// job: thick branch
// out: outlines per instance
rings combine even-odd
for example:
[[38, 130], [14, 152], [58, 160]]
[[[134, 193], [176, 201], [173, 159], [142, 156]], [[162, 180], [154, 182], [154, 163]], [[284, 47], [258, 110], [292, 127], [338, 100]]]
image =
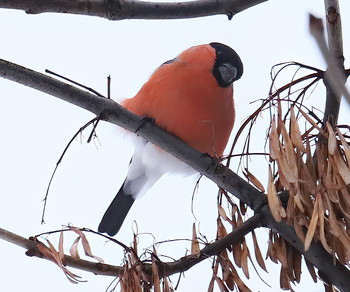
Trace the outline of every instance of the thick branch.
[[127, 0], [32, 0], [0, 0], [0, 8], [7, 8], [23, 10], [30, 14], [35, 14], [49, 12], [77, 14], [102, 17], [111, 20], [134, 19], [171, 19], [190, 18], [207, 16], [221, 14], [227, 15], [230, 19], [236, 14], [248, 8], [269, 0], [202, 0], [186, 2], [164, 3]]
[[332, 256], [325, 251], [322, 246], [316, 243], [312, 243], [308, 251], [304, 251], [303, 244], [299, 239], [293, 228], [287, 225], [283, 222], [276, 222], [271, 215], [270, 211], [265, 201], [265, 195], [260, 192], [250, 185], [229, 169], [218, 163], [189, 146], [176, 137], [168, 133], [151, 122], [146, 123], [141, 127], [141, 118], [127, 111], [111, 100], [99, 97], [86, 92], [42, 74], [0, 59], [0, 76], [16, 82], [36, 89], [74, 104], [101, 116], [105, 120], [134, 132], [167, 151], [197, 170], [241, 200], [255, 211], [263, 214], [268, 226], [279, 232], [281, 236], [300, 252], [304, 254], [305, 258], [315, 266], [323, 275], [327, 275], [338, 288], [342, 291], [348, 291], [350, 284], [350, 273], [345, 267], [338, 263], [334, 265]]

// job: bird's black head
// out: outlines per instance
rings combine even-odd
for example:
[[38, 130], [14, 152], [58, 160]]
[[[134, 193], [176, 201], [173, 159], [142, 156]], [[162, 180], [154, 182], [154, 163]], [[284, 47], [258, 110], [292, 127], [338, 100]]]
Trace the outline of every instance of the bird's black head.
[[231, 48], [223, 44], [217, 42], [214, 42], [209, 45], [214, 48], [216, 52], [216, 60], [212, 72], [218, 83], [220, 87], [226, 87], [230, 86], [233, 82], [237, 80], [242, 76], [243, 72], [243, 65], [241, 60], [238, 54]]

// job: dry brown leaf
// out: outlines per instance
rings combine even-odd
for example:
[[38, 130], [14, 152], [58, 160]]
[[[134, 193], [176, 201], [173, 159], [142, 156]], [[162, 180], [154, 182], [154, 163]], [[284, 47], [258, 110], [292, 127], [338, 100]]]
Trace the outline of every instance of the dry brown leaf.
[[318, 221], [319, 215], [319, 205], [320, 197], [319, 193], [316, 197], [314, 208], [312, 216], [309, 227], [308, 228], [304, 244], [304, 248], [306, 252], [309, 248], [315, 233]]
[[293, 224], [294, 229], [299, 239], [304, 243], [305, 241], [305, 235], [303, 230], [303, 226], [297, 221], [299, 221], [297, 217], [294, 217]]
[[342, 186], [337, 183], [335, 176], [338, 173], [337, 166], [336, 164], [334, 155], [332, 156], [330, 156], [327, 162], [327, 164], [326, 173], [323, 173], [322, 176], [322, 181], [327, 190], [337, 190], [343, 187], [345, 185], [343, 184]]
[[347, 264], [347, 251], [344, 249], [348, 249], [348, 248], [344, 246], [344, 245], [339, 239], [335, 237], [334, 240], [334, 245], [337, 256], [340, 263], [346, 266]]
[[[282, 117], [282, 105], [280, 100], [278, 100], [277, 103], [277, 117]], [[280, 126], [279, 122], [277, 125], [277, 132], [279, 136], [281, 132]]]
[[281, 218], [287, 216], [283, 207], [276, 191], [273, 179], [272, 170], [271, 172], [271, 167], [269, 166], [268, 188], [267, 195], [269, 208], [270, 208], [271, 213], [276, 221], [279, 222], [283, 219]]
[[311, 277], [313, 279], [314, 283], [317, 283], [317, 277], [314, 267], [308, 260], [304, 259], [305, 262]]
[[[288, 163], [287, 158], [288, 157], [284, 156], [288, 154], [284, 153], [283, 154], [282, 153], [277, 161], [279, 173], [279, 174], [281, 178], [281, 174], [283, 174], [283, 176], [286, 180], [288, 183], [293, 184], [298, 182], [298, 177], [299, 176], [295, 175], [294, 171], [290, 166]], [[287, 189], [291, 189], [290, 185]]]
[[78, 250], [78, 244], [80, 240], [80, 236], [78, 236], [73, 243], [70, 249], [70, 254], [74, 260], [79, 260], [80, 258]]
[[299, 127], [294, 111], [294, 107], [291, 107], [290, 111], [291, 113], [291, 131], [290, 129], [291, 135], [291, 139], [294, 146], [300, 151], [306, 153], [307, 151], [304, 145], [303, 144], [301, 136]]
[[[350, 196], [348, 192], [347, 188], [341, 188], [339, 192], [339, 203], [338, 205], [341, 210], [344, 216], [345, 215], [349, 220], [350, 218], [350, 205], [349, 207], [350, 200]], [[350, 224], [347, 225], [350, 226]]]
[[251, 292], [251, 291], [244, 283], [241, 279], [232, 263], [233, 262], [229, 262], [232, 273], [231, 273], [234, 278], [234, 281], [237, 287], [240, 292]]
[[282, 266], [281, 265], [280, 278], [280, 285], [281, 289], [286, 290], [290, 289], [290, 284], [287, 272], [287, 269]]
[[294, 257], [293, 249], [288, 245], [286, 245], [286, 247], [287, 257], [286, 255], [287, 261], [288, 263], [286, 268], [287, 270], [287, 274], [290, 282], [294, 284], [295, 280], [294, 269], [294, 261], [293, 257]]
[[163, 292], [172, 292], [174, 291], [172, 287], [169, 283], [168, 277], [164, 277], [163, 280]]
[[276, 242], [277, 243], [276, 246], [277, 257], [283, 267], [287, 268], [288, 267], [287, 252], [286, 248], [286, 244], [283, 238], [278, 235]]
[[245, 241], [243, 241], [243, 247], [242, 252], [241, 265], [243, 272], [247, 279], [251, 278], [250, 277], [249, 275], [248, 260], [249, 254], [249, 250]]
[[200, 248], [198, 238], [197, 236], [195, 223], [193, 223], [192, 231], [192, 235], [191, 250], [191, 255], [200, 254]]
[[348, 166], [346, 164], [343, 159], [340, 155], [339, 151], [336, 151], [333, 157], [335, 161], [335, 164], [340, 175], [344, 181], [346, 185], [350, 184], [350, 170]]
[[228, 218], [224, 209], [221, 205], [218, 205], [218, 212], [220, 216], [224, 221], [228, 221], [229, 218]]
[[322, 145], [323, 144], [318, 144], [316, 147], [316, 156], [317, 166], [317, 170], [319, 177], [320, 177], [326, 173], [327, 169], [328, 161], [327, 163], [328, 157], [327, 148]]
[[314, 122], [311, 117], [307, 114], [300, 108], [298, 108], [298, 110], [311, 125], [319, 131], [319, 133], [326, 137], [327, 137], [325, 133], [317, 124], [317, 123]]
[[232, 246], [232, 250], [233, 258], [235, 262], [236, 266], [240, 268], [242, 257], [241, 241], [233, 245]]
[[[127, 287], [128, 287], [126, 291], [139, 292], [143, 292], [142, 288], [141, 287], [142, 283], [141, 279], [143, 279], [142, 277], [142, 273], [140, 273], [140, 269], [138, 269], [139, 265], [136, 265], [133, 255], [133, 253], [128, 253], [127, 255], [127, 259], [128, 259], [125, 265], [125, 269], [124, 274], [122, 277], [126, 280], [125, 282]], [[148, 283], [152, 281], [152, 277], [147, 277], [145, 282]], [[145, 291], [149, 291], [146, 288]]]
[[64, 266], [63, 271], [64, 272], [66, 277], [70, 282], [74, 284], [78, 284], [80, 282], [87, 282], [86, 280], [82, 280], [82, 278], [80, 276], [73, 273], [66, 268]]
[[51, 251], [51, 254], [53, 258], [53, 260], [61, 269], [63, 266], [63, 262], [62, 264], [61, 258], [58, 252], [53, 245], [47, 238], [46, 240], [49, 246], [49, 250]]
[[71, 283], [76, 284], [79, 282], [85, 282], [84, 280], [80, 280], [81, 278], [81, 277], [73, 273], [66, 268], [63, 264], [61, 260], [61, 255], [60, 257], [59, 253], [48, 239], [46, 239], [49, 246], [49, 250], [51, 253], [51, 260], [56, 263], [59, 267], [64, 273], [66, 277]]
[[134, 232], [133, 237], [133, 244], [134, 254], [136, 254], [137, 256], [138, 252], [138, 238], [136, 234]]
[[330, 226], [329, 230], [333, 235], [337, 237], [341, 237], [342, 233], [339, 227], [338, 222], [336, 218], [336, 215], [334, 210], [333, 205], [328, 196], [324, 196], [325, 200], [324, 205], [328, 211], [328, 221]]
[[290, 171], [291, 171], [293, 175], [296, 180], [298, 179], [298, 170], [297, 165], [294, 148], [291, 140], [289, 136], [286, 128], [283, 122], [279, 118], [281, 125], [281, 130], [282, 136], [284, 140], [285, 150], [285, 155], [287, 162], [288, 166], [290, 167]]
[[64, 252], [64, 248], [63, 245], [64, 241], [63, 230], [61, 230], [59, 238], [59, 242], [58, 251], [60, 259], [60, 260], [64, 266], [66, 265]]
[[229, 291], [220, 277], [216, 276], [215, 279], [218, 285], [221, 292], [227, 292]]
[[265, 193], [265, 190], [261, 182], [246, 168], [245, 167], [245, 172], [243, 172], [243, 173], [256, 188], [260, 191], [264, 193]]
[[233, 276], [231, 272], [226, 279], [225, 282], [227, 286], [229, 289], [229, 290], [233, 291], [235, 287], [234, 277]]
[[241, 213], [240, 214], [239, 209], [236, 214], [237, 214], [237, 218], [236, 222], [238, 227], [242, 225], [243, 223], [243, 219]]
[[[313, 216], [312, 215], [314, 203], [314, 199], [312, 199], [316, 196], [312, 193], [311, 195], [307, 190], [307, 189], [306, 185], [302, 184], [299, 184], [299, 188], [300, 196], [301, 201], [305, 210], [304, 214], [309, 217]], [[317, 188], [316, 187], [315, 193], [317, 192]]]
[[300, 283], [301, 276], [302, 270], [301, 272], [302, 266], [302, 257], [300, 253], [293, 248], [290, 248], [290, 251], [292, 255], [293, 267], [294, 274], [294, 278], [297, 283]]
[[250, 233], [252, 233], [253, 242], [254, 246], [255, 257], [259, 265], [263, 270], [267, 272], [266, 266], [260, 250], [259, 245], [257, 241], [256, 235], [254, 230]]
[[79, 229], [75, 227], [70, 226], [69, 229], [73, 231], [78, 234], [81, 238], [84, 251], [86, 255], [95, 259], [100, 262], [104, 262], [105, 261], [101, 258], [97, 256], [93, 255], [90, 245], [84, 233]]
[[232, 207], [231, 215], [232, 217], [232, 223], [231, 223], [233, 227], [233, 228], [237, 228], [238, 226], [236, 218], [236, 213], [239, 213], [239, 210], [237, 205], [235, 203]]
[[222, 277], [223, 281], [226, 281], [227, 278], [230, 273], [231, 273], [230, 268], [229, 262], [230, 262], [227, 251], [225, 250], [223, 251], [222, 251], [218, 257], [218, 261], [221, 267], [222, 271]]
[[225, 237], [227, 234], [226, 228], [224, 226], [221, 220], [221, 219], [218, 218], [217, 221], [217, 229], [218, 237], [219, 239]]
[[314, 162], [314, 156], [315, 155], [311, 154], [311, 148], [309, 138], [306, 139], [306, 144], [307, 154], [306, 161], [305, 163], [308, 170], [314, 182], [318, 181], [317, 180], [316, 172], [316, 168]]
[[320, 239], [323, 246], [327, 251], [327, 252], [331, 254], [332, 252], [332, 251], [327, 242], [325, 232], [325, 227], [324, 212], [323, 199], [320, 199], [318, 205], [318, 209], [319, 225]]
[[269, 152], [272, 159], [275, 160], [280, 156], [280, 144], [277, 131], [276, 125], [275, 116], [273, 116], [271, 123], [269, 138]]
[[343, 135], [339, 129], [340, 128], [336, 128], [337, 133], [339, 137], [344, 150], [344, 151], [347, 161], [349, 167], [350, 161], [350, 148]]
[[298, 208], [301, 211], [299, 212], [305, 213], [305, 210], [301, 200], [302, 197], [300, 192], [299, 190], [295, 196], [294, 195], [294, 200], [295, 204]]
[[334, 132], [332, 127], [328, 121], [326, 122], [326, 126], [328, 134], [328, 151], [330, 155], [334, 155], [334, 154], [338, 147], [337, 142], [337, 140]]
[[269, 236], [268, 245], [267, 254], [265, 259], [268, 259], [269, 256], [272, 262], [277, 263], [277, 253], [275, 248], [274, 235], [274, 234], [271, 229], [269, 232]]
[[[278, 173], [279, 177], [279, 183], [281, 183], [281, 184], [285, 189], [289, 191], [290, 190], [292, 189], [292, 186], [290, 182], [286, 179], [284, 174], [283, 171], [281, 171]], [[277, 164], [279, 169], [281, 168], [280, 161], [279, 159], [277, 162]]]
[[[161, 292], [160, 280], [158, 268], [156, 261], [156, 259], [154, 255], [152, 258], [152, 281], [154, 289], [154, 292]], [[155, 254], [155, 250], [154, 248], [154, 252]]]
[[293, 221], [295, 217], [297, 212], [299, 212], [297, 208], [296, 209], [296, 204], [294, 198], [295, 196], [291, 195], [293, 196], [289, 196], [288, 202], [286, 210], [286, 215], [287, 213], [286, 219], [286, 223], [289, 225], [293, 225]]
[[306, 164], [303, 160], [299, 155], [298, 160], [298, 167], [300, 170], [300, 174], [303, 180], [303, 183], [306, 189], [306, 191], [314, 195], [316, 192], [316, 184], [315, 180], [311, 174]]
[[213, 275], [209, 284], [208, 288], [208, 292], [213, 292], [214, 288], [215, 278], [215, 276]]

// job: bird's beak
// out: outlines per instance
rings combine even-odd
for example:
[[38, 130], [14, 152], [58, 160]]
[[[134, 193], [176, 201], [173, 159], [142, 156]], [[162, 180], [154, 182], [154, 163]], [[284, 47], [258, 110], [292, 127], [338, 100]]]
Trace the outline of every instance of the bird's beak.
[[236, 68], [229, 63], [224, 63], [219, 66], [218, 71], [223, 81], [227, 84], [231, 84], [236, 79], [237, 75], [237, 68]]

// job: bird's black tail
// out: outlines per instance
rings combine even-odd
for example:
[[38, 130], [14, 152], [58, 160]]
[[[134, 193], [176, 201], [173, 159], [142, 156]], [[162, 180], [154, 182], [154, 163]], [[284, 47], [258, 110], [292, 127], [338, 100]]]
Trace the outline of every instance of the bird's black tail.
[[108, 208], [103, 217], [99, 225], [98, 230], [100, 232], [104, 232], [111, 236], [116, 235], [119, 230], [129, 211], [135, 200], [130, 194], [125, 193], [124, 188], [124, 183]]

